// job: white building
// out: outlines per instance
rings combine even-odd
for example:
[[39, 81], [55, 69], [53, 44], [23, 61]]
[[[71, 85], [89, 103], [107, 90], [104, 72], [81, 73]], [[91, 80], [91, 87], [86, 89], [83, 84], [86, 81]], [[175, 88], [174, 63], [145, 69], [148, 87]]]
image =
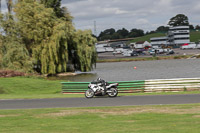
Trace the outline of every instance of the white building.
[[170, 45], [180, 46], [181, 45], [186, 43], [190, 43], [190, 33], [189, 26], [174, 26], [176, 27], [171, 27], [168, 32], [168, 41]]
[[160, 45], [162, 44], [175, 46], [179, 46], [186, 43], [190, 43], [190, 33], [189, 26], [176, 26], [174, 27], [170, 27], [168, 33], [168, 35], [164, 37], [159, 37], [151, 38], [150, 41], [151, 39], [151, 44], [154, 45]]
[[159, 45], [159, 46], [162, 45], [167, 45], [168, 43], [168, 37], [164, 36], [165, 37], [154, 37], [149, 40], [151, 40], [151, 44], [152, 46]]

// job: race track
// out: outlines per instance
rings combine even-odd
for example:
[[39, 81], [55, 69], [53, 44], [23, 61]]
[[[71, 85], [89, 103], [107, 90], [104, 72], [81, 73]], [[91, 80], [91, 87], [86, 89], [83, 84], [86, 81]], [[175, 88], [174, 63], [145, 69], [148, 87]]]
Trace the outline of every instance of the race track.
[[66, 98], [46, 99], [40, 99], [20, 100], [0, 100], [0, 109], [27, 109], [48, 108], [59, 108], [80, 107], [91, 107], [112, 106], [124, 106], [145, 105], [150, 105], [179, 104], [183, 104], [200, 103], [200, 94], [192, 94], [188, 95], [159, 95], [139, 96], [122, 96], [114, 98], [104, 97], [98, 97], [90, 99], [82, 98]]

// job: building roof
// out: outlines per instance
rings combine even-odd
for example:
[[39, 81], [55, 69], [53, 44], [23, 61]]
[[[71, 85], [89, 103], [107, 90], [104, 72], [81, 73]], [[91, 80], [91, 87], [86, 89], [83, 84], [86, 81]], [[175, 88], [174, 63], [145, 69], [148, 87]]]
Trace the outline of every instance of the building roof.
[[136, 44], [142, 44], [146, 41], [138, 41], [140, 42], [136, 42]]

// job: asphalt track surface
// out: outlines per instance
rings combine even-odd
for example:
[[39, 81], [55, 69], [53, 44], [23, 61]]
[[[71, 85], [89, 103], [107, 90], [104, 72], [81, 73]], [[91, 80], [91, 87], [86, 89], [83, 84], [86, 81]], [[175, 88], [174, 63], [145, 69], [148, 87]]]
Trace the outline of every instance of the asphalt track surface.
[[113, 106], [124, 106], [145, 105], [156, 105], [177, 104], [185, 104], [200, 103], [200, 94], [191, 94], [187, 95], [158, 95], [138, 96], [122, 96], [113, 98], [105, 97], [96, 97], [91, 99], [81, 98], [66, 98], [46, 99], [37, 99], [23, 100], [25, 99], [19, 100], [0, 100], [0, 109], [28, 109], [49, 108], [61, 108], [82, 107], [92, 107]]

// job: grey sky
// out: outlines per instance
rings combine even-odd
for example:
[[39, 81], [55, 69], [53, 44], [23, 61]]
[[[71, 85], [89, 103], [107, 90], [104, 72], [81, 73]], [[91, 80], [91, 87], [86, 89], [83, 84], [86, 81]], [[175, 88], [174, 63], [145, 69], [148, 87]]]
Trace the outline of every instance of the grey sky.
[[178, 14], [184, 14], [189, 17], [189, 22], [195, 26], [200, 23], [200, 0], [62, 0], [62, 6], [66, 6], [74, 17], [74, 24], [77, 29], [89, 29], [94, 30], [94, 20], [97, 24], [97, 31], [98, 33], [108, 28], [113, 28], [118, 29], [125, 28], [129, 30], [133, 28], [139, 28], [145, 31], [155, 30], [159, 26], [163, 25], [167, 25], [169, 19], [173, 17]]

